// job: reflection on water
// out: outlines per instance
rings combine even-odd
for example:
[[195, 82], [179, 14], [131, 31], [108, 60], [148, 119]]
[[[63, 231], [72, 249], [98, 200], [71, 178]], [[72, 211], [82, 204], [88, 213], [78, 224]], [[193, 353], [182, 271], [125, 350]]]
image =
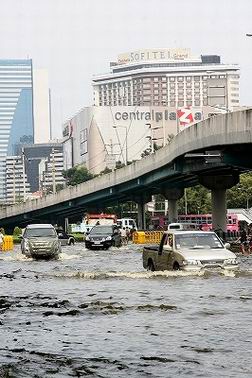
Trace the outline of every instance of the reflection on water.
[[251, 355], [252, 344], [250, 327], [252, 295], [251, 291], [252, 257], [242, 257], [240, 272], [209, 271], [195, 272], [148, 272], [143, 270], [140, 249], [135, 246], [104, 251], [87, 251], [82, 244], [63, 248], [59, 261], [34, 261], [21, 255], [18, 248], [13, 252], [0, 253], [0, 377], [55, 377], [59, 378], [88, 376], [99, 377], [198, 377], [250, 377], [252, 372]]

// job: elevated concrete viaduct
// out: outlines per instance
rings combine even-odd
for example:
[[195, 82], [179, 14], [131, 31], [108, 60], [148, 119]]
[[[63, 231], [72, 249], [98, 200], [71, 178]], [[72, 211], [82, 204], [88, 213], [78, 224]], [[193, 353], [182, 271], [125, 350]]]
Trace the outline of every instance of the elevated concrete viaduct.
[[31, 222], [39, 222], [49, 221], [53, 223], [61, 223], [66, 218], [72, 218], [92, 208], [103, 209], [107, 206], [131, 200], [136, 201], [139, 205], [138, 219], [140, 228], [144, 228], [144, 204], [149, 201], [152, 194], [163, 193], [169, 201], [169, 207], [170, 221], [177, 218], [176, 200], [183, 195], [184, 188], [200, 183], [211, 189], [213, 209], [213, 227], [226, 229], [226, 204], [225, 197], [226, 189], [238, 183], [240, 173], [252, 170], [252, 160], [250, 156], [252, 149], [252, 109], [242, 111], [214, 116], [187, 128], [174, 137], [170, 143], [150, 156], [109, 174], [103, 175], [81, 184], [63, 190], [54, 195], [50, 195], [40, 199], [5, 208], [0, 211], [0, 225], [7, 229], [16, 226], [24, 226]]

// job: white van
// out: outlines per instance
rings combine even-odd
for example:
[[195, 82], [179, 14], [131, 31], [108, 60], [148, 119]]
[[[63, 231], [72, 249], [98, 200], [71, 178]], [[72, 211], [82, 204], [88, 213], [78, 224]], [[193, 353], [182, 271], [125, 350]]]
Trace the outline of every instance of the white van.
[[199, 230], [199, 226], [197, 224], [191, 223], [170, 223], [168, 226], [168, 230], [178, 230], [191, 231], [195, 230], [195, 231]]
[[131, 218], [120, 218], [122, 219], [117, 219], [117, 224], [119, 228], [124, 228], [124, 227], [129, 229], [133, 229], [137, 230], [137, 226], [135, 220]]

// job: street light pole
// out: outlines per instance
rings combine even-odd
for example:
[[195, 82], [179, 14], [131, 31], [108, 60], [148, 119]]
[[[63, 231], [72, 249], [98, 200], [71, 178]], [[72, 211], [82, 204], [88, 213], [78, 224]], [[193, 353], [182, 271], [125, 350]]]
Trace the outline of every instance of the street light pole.
[[52, 171], [53, 187], [53, 193], [55, 196], [56, 192], [56, 188], [55, 173], [55, 161], [54, 146], [52, 149]]
[[26, 186], [25, 171], [25, 158], [24, 147], [22, 147], [22, 170], [23, 176], [22, 174], [23, 180], [23, 202], [26, 202]]
[[114, 130], [115, 129], [120, 128], [124, 128], [125, 130], [125, 165], [127, 165], [128, 161], [128, 128], [127, 126], [117, 125], [113, 125]]
[[15, 167], [15, 160], [13, 160], [13, 202], [15, 205], [16, 201], [16, 182]]

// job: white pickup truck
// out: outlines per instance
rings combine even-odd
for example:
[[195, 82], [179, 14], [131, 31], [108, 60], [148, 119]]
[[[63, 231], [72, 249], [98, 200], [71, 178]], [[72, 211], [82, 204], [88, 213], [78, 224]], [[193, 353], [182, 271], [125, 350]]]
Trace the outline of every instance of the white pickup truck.
[[153, 245], [145, 246], [143, 250], [143, 267], [151, 271], [159, 270], [199, 270], [207, 268], [237, 269], [239, 265], [235, 254], [227, 249], [229, 246], [228, 244], [224, 245], [217, 235], [213, 232], [169, 230], [164, 233], [159, 246], [157, 245]]

